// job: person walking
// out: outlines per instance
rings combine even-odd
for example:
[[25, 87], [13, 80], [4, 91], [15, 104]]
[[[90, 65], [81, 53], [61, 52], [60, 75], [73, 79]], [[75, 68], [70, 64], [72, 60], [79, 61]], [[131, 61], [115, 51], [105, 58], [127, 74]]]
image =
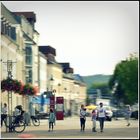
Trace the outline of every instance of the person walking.
[[93, 123], [92, 132], [97, 132], [96, 129], [96, 123], [97, 113], [95, 109], [92, 111], [92, 118], [91, 119]]
[[106, 111], [104, 107], [103, 108], [103, 103], [98, 104], [101, 106], [97, 109], [97, 115], [99, 119], [100, 127], [100, 132], [103, 132], [104, 127], [104, 123], [106, 116]]
[[85, 110], [84, 105], [81, 105], [80, 114], [80, 119], [81, 131], [85, 131], [85, 127], [86, 117], [86, 108]]
[[3, 125], [4, 120], [7, 118], [8, 111], [8, 108], [6, 103], [4, 103], [4, 106], [1, 111], [1, 128]]
[[30, 103], [30, 116], [32, 119], [36, 119], [35, 115], [36, 117], [35, 108], [35, 107], [31, 101]]
[[55, 114], [52, 108], [50, 109], [49, 118], [49, 131], [48, 129], [49, 133], [52, 128], [52, 132], [54, 127], [55, 121]]
[[130, 105], [126, 105], [125, 114], [126, 112], [126, 117], [127, 125], [125, 126], [130, 126], [130, 121], [131, 113], [131, 109]]

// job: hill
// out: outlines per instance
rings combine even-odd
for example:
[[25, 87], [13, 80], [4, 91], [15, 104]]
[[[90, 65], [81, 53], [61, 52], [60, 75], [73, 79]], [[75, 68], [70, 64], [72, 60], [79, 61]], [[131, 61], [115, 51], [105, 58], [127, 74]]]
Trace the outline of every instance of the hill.
[[83, 76], [82, 75], [83, 80], [86, 84], [88, 88], [94, 83], [104, 83], [108, 82], [110, 78], [112, 75], [107, 75], [97, 74], [97, 75]]

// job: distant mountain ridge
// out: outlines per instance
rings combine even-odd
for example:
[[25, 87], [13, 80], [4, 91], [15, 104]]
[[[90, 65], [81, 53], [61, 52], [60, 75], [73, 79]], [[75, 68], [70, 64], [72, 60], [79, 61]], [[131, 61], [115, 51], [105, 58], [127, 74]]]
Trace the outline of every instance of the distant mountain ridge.
[[108, 75], [98, 74], [96, 75], [82, 76], [80, 77], [82, 77], [84, 82], [86, 83], [88, 89], [93, 83], [103, 83], [108, 82], [112, 75]]

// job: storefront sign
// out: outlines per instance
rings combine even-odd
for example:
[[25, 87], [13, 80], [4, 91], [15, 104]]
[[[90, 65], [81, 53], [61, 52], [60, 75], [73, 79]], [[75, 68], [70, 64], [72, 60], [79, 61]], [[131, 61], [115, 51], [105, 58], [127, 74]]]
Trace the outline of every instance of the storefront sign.
[[63, 120], [64, 118], [64, 101], [63, 97], [56, 97], [56, 120]]

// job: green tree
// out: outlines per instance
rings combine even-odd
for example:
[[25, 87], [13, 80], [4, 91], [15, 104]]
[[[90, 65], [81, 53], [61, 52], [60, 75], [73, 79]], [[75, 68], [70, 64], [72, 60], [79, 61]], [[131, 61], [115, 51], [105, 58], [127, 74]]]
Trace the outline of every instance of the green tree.
[[132, 104], [138, 101], [138, 58], [136, 56], [132, 55], [129, 58], [124, 61], [122, 61], [116, 65], [113, 76], [111, 78], [109, 81], [109, 87], [112, 89], [115, 84], [116, 80], [118, 83], [118, 85], [116, 91], [114, 95], [117, 99], [122, 100], [123, 100], [123, 102], [127, 104], [127, 103]]
[[103, 95], [104, 94], [108, 94], [109, 92], [109, 86], [107, 82], [101, 83], [102, 82], [98, 83], [93, 83], [91, 87], [90, 88], [96, 89], [100, 89]]

